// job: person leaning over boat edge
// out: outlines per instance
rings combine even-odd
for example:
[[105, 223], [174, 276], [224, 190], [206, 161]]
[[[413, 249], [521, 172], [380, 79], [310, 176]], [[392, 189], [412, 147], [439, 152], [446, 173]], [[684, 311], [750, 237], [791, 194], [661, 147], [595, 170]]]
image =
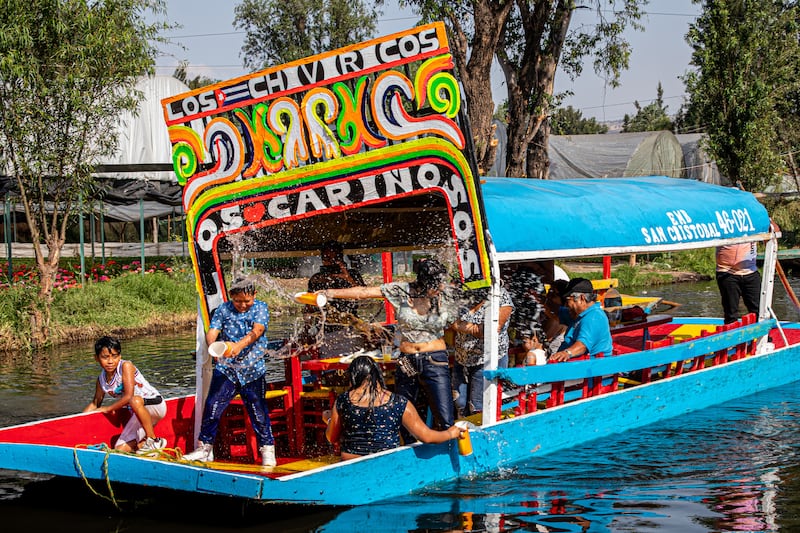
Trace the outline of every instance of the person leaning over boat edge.
[[[121, 359], [121, 343], [116, 337], [104, 336], [95, 342], [95, 359], [102, 369], [96, 382], [95, 393], [92, 402], [84, 408], [83, 412], [99, 411], [113, 415], [120, 413], [127, 407], [134, 413], [127, 421], [115, 444], [115, 449], [127, 452], [136, 451], [142, 453], [166, 447], [166, 439], [155, 437], [154, 427], [166, 414], [166, 405], [158, 391], [146, 379], [131, 361]], [[111, 405], [102, 408], [103, 399], [107, 395], [115, 400]]]
[[433, 430], [424, 423], [415, 409], [406, 397], [387, 390], [380, 367], [370, 356], [358, 356], [348, 367], [347, 376], [350, 386], [349, 390], [341, 394], [337, 398], [329, 419], [327, 410], [322, 416], [327, 419], [326, 437], [330, 443], [340, 442], [342, 460], [346, 460], [398, 447], [400, 443], [400, 429], [401, 425], [417, 439], [425, 443], [441, 443], [458, 438], [464, 430], [454, 425], [442, 431]]
[[567, 361], [572, 358], [587, 354], [593, 357], [601, 353], [607, 356], [612, 354], [613, 347], [608, 319], [600, 304], [595, 301], [594, 289], [590, 280], [583, 278], [574, 278], [568, 284], [561, 296], [575, 318], [575, 322], [567, 331], [559, 350], [549, 357], [549, 361], [556, 362]]
[[453, 425], [454, 412], [449, 361], [444, 335], [445, 329], [456, 320], [458, 311], [455, 297], [446, 289], [447, 269], [436, 259], [422, 259], [415, 263], [416, 279], [412, 282], [392, 282], [376, 286], [366, 286], [318, 291], [328, 298], [364, 299], [369, 298], [385, 298], [395, 308], [397, 321], [396, 332], [400, 339], [399, 349], [402, 355], [397, 359], [396, 392], [412, 401], [420, 413], [425, 413], [425, 404], [421, 402], [420, 387], [423, 388], [433, 415], [435, 429], [443, 430]]
[[275, 449], [266, 400], [266, 367], [264, 359], [268, 343], [265, 335], [269, 320], [269, 312], [267, 304], [255, 298], [255, 285], [247, 279], [236, 279], [229, 288], [229, 301], [225, 302], [214, 311], [206, 336], [208, 346], [219, 339], [230, 342], [230, 353], [218, 358], [215, 363], [203, 412], [203, 416], [196, 449], [182, 458], [203, 462], [214, 460], [213, 443], [219, 427], [220, 420], [232, 399], [239, 394], [245, 407], [255, 433], [263, 466], [276, 466]]

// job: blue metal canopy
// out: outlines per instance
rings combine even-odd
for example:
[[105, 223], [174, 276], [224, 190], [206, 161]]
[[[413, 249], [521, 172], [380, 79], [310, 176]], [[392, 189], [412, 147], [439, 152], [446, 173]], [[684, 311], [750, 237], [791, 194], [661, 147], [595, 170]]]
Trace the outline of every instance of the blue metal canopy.
[[654, 176], [637, 178], [579, 179], [558, 181], [514, 178], [483, 178], [481, 187], [489, 229], [500, 260], [529, 259], [612, 254], [709, 247], [733, 241], [764, 240], [769, 238], [770, 219], [766, 210], [751, 193], [692, 180]]

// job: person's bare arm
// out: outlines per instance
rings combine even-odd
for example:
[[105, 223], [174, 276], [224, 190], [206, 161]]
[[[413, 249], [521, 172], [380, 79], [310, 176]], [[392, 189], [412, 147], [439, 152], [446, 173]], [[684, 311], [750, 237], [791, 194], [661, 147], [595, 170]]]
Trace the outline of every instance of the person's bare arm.
[[216, 341], [220, 333], [220, 330], [215, 328], [210, 328], [206, 334], [205, 336], [208, 347], [209, 346]]
[[333, 289], [327, 289], [316, 292], [324, 294], [327, 298], [342, 299], [358, 299], [383, 298], [383, 295], [379, 286], [356, 286], [356, 287]]
[[254, 323], [252, 329], [237, 342], [231, 343], [231, 351], [230, 356], [233, 357], [237, 356], [243, 350], [247, 347], [255, 343], [265, 332], [264, 324]]
[[454, 425], [443, 431], [434, 430], [428, 427], [420, 417], [412, 403], [408, 402], [403, 414], [402, 421], [405, 428], [416, 438], [422, 442], [427, 443], [441, 443], [459, 437], [463, 430]]
[[92, 401], [84, 408], [82, 412], [89, 412], [93, 411], [98, 410], [102, 403], [105, 394], [100, 385], [99, 381], [96, 381], [95, 393]]
[[340, 436], [341, 432], [341, 422], [335, 404], [331, 413], [331, 417], [327, 425], [326, 432], [326, 436], [327, 440], [331, 443], [335, 443], [339, 441]]
[[586, 346], [580, 341], [576, 341], [572, 345], [551, 355], [548, 360], [551, 361], [558, 362], [567, 361], [573, 357], [585, 354], [587, 351]]

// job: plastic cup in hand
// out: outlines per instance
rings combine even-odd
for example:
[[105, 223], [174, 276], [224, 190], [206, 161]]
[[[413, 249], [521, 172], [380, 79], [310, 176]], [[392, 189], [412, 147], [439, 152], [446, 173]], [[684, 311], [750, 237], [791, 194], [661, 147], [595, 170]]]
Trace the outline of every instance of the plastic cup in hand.
[[230, 355], [231, 351], [231, 347], [230, 343], [225, 342], [221, 341], [216, 341], [210, 345], [208, 349], [209, 353], [213, 357], [218, 358], [223, 356]]
[[307, 305], [313, 305], [322, 308], [327, 304], [327, 298], [324, 294], [320, 293], [308, 292], [300, 292], [293, 295], [296, 302]]
[[473, 452], [469, 430], [469, 424], [465, 421], [460, 421], [455, 423], [456, 426], [463, 430], [462, 434], [458, 437], [458, 446], [459, 454], [463, 456], [470, 456]]

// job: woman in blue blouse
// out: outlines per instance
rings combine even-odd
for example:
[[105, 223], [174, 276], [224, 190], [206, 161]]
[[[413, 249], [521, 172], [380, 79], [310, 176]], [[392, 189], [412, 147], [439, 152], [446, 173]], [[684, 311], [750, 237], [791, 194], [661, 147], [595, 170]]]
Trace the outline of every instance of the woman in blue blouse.
[[349, 390], [339, 395], [333, 408], [326, 432], [327, 439], [333, 443], [339, 442], [341, 450], [341, 458], [345, 460], [398, 447], [400, 443], [400, 427], [404, 426], [415, 438], [426, 443], [441, 443], [459, 437], [463, 430], [453, 425], [443, 431], [437, 431], [429, 428], [422, 420], [414, 407], [405, 397], [387, 390], [380, 368], [370, 356], [358, 356], [348, 367]]

